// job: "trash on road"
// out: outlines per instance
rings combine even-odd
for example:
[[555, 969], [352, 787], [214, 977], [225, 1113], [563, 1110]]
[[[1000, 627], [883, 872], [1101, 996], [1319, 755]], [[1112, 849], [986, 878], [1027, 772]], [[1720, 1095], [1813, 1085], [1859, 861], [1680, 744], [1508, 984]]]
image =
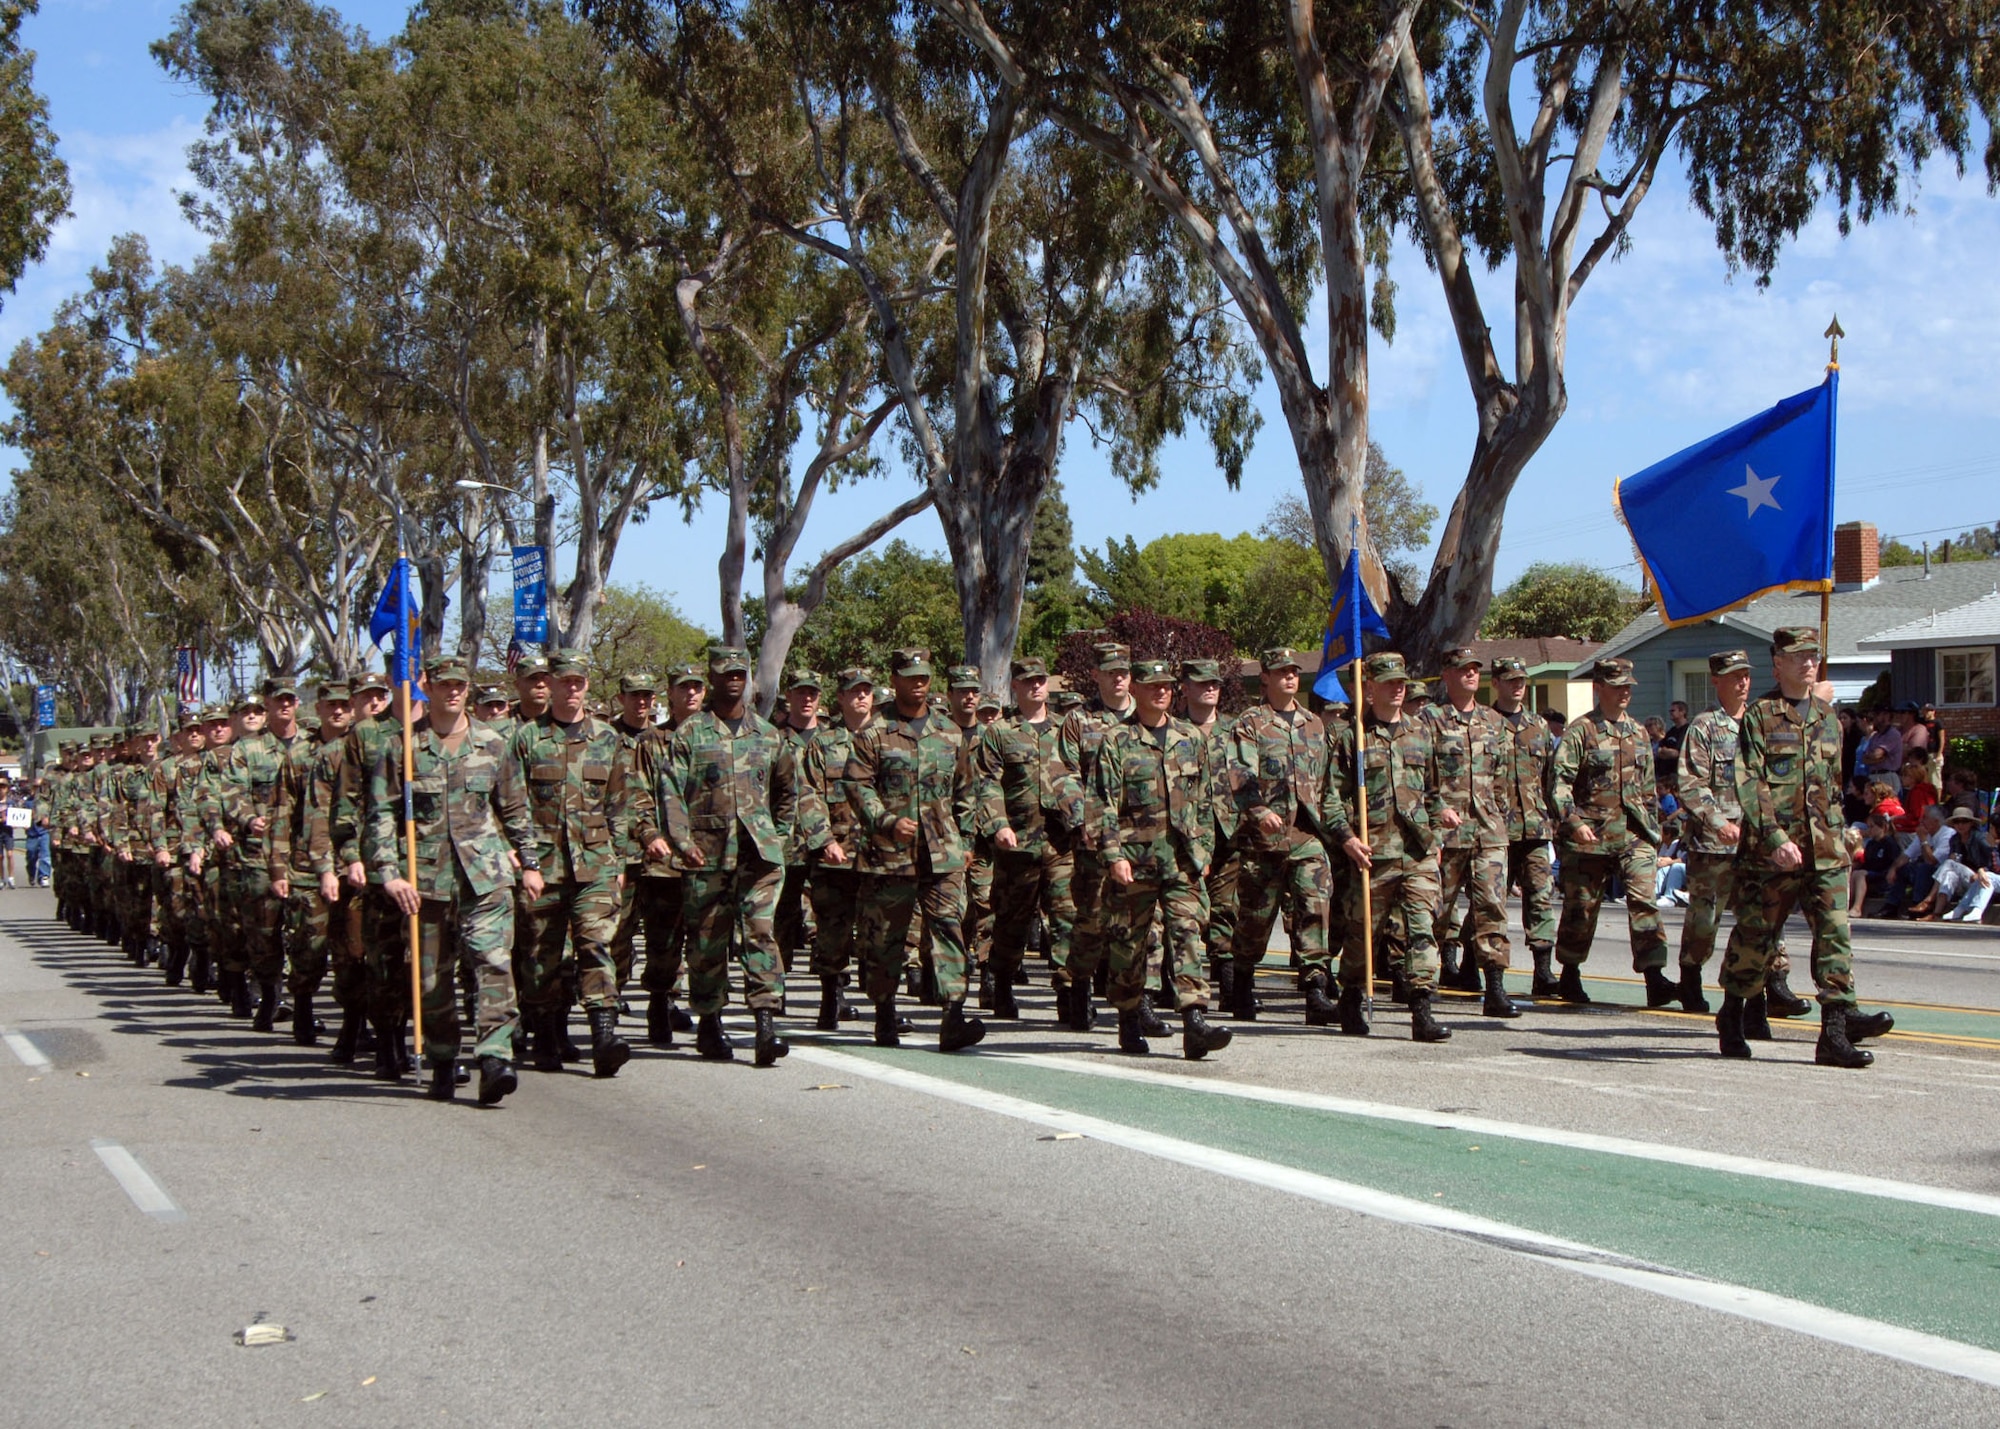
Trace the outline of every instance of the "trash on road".
[[293, 1341], [295, 1337], [284, 1325], [270, 1322], [255, 1322], [236, 1332], [235, 1338], [239, 1344], [245, 1347], [257, 1347]]

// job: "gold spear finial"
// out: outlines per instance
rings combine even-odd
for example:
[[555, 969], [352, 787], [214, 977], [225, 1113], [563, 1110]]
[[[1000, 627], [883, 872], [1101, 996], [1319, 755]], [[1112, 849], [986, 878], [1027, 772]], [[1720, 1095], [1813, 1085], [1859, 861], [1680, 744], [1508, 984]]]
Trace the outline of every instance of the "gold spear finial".
[[1830, 343], [1829, 370], [1837, 370], [1839, 365], [1838, 358], [1838, 342], [1845, 334], [1835, 314], [1824, 334]]

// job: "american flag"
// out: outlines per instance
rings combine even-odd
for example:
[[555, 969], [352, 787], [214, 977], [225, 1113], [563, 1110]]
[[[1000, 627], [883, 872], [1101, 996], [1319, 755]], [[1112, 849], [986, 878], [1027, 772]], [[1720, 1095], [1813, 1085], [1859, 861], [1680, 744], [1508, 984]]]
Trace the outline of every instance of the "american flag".
[[177, 646], [176, 655], [176, 668], [178, 679], [178, 696], [183, 705], [192, 705], [201, 702], [204, 687], [202, 664], [195, 646]]
[[521, 644], [517, 638], [509, 641], [504, 664], [510, 675], [515, 671], [524, 652]]

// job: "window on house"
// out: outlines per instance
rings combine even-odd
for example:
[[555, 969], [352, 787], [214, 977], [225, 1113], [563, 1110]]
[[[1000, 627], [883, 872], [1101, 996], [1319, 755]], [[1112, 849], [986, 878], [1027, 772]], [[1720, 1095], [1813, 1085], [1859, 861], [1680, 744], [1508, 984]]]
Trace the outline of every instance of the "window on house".
[[1937, 652], [1937, 683], [1940, 696], [1939, 703], [1945, 706], [1993, 706], [1996, 702], [1994, 650], [1990, 646], [1964, 649], [1944, 649]]

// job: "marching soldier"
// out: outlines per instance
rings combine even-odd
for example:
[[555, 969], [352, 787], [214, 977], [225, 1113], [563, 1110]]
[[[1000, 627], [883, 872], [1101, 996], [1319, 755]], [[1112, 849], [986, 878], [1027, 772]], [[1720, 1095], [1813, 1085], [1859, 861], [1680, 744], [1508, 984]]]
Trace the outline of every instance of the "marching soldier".
[[475, 687], [473, 709], [473, 717], [502, 735], [503, 739], [511, 736], [513, 724], [508, 693], [503, 685], [496, 684], [480, 684]]
[[535, 1024], [535, 1066], [539, 1071], [559, 1071], [568, 1000], [563, 976], [573, 965], [592, 1032], [592, 1067], [599, 1078], [612, 1078], [630, 1057], [630, 1047], [617, 1035], [618, 993], [609, 942], [616, 929], [625, 849], [633, 837], [649, 856], [657, 856], [658, 831], [649, 821], [634, 827], [633, 769], [615, 728], [587, 712], [588, 668], [581, 651], [560, 650], [548, 660], [552, 687], [548, 711], [518, 728], [509, 745], [509, 757], [524, 783], [538, 833], [540, 880], [524, 880], [518, 936], [524, 939], [527, 979], [519, 991], [522, 1016]]
[[[618, 712], [612, 723], [628, 753], [635, 776], [634, 798], [652, 799], [652, 783], [644, 774], [658, 763], [657, 752], [649, 747], [664, 740], [652, 719], [657, 686], [653, 676], [645, 672], [631, 672], [619, 677]], [[621, 993], [631, 978], [635, 959], [635, 939], [644, 922], [638, 906], [646, 861], [637, 847], [627, 849], [618, 923], [610, 945]]]
[[113, 823], [115, 854], [118, 864], [122, 945], [127, 958], [142, 968], [158, 955], [158, 941], [154, 933], [155, 905], [153, 895], [156, 826], [156, 758], [159, 739], [156, 730], [134, 727], [128, 730], [128, 760], [119, 770], [113, 790]]
[[[1044, 661], [1025, 657], [1010, 664], [1011, 687], [1018, 713], [984, 727], [973, 749], [974, 807], [971, 832], [993, 848], [991, 964], [993, 975], [993, 1012], [997, 1019], [1012, 1020], [1020, 1016], [1013, 987], [1036, 911], [1044, 917], [1051, 968], [1066, 974], [1075, 913], [1071, 892], [1074, 845], [1084, 817], [1084, 795], [1063, 764], [1056, 749], [1061, 727], [1047, 706], [1048, 678]], [[1059, 1020], [1067, 1022], [1068, 981], [1054, 981]]]
[[[1702, 992], [1703, 969], [1712, 954], [1722, 909], [1730, 904], [1740, 850], [1742, 810], [1737, 783], [1740, 725], [1748, 703], [1752, 669], [1745, 650], [1711, 654], [1708, 667], [1719, 706], [1695, 717], [1683, 736], [1677, 771], [1677, 787], [1681, 803], [1687, 906], [1679, 953], [1679, 994], [1684, 1010], [1704, 1013], [1710, 1010]], [[1768, 1015], [1797, 1016], [1810, 1005], [1791, 993], [1786, 980], [1789, 964], [1781, 940], [1766, 971], [1765, 990], [1745, 1003], [1745, 1035], [1753, 1040], [1770, 1040]]]
[[896, 977], [913, 916], [921, 912], [932, 939], [938, 988], [944, 1007], [939, 1039], [940, 1050], [953, 1051], [974, 1045], [986, 1034], [983, 1022], [963, 1014], [967, 983], [964, 939], [966, 849], [960, 823], [969, 812], [970, 787], [960, 752], [962, 737], [956, 725], [932, 711], [928, 701], [932, 670], [928, 649], [910, 648], [894, 651], [890, 676], [895, 701], [879, 721], [856, 733], [844, 774], [845, 791], [862, 835], [856, 940], [865, 968], [865, 990], [876, 1008], [875, 1041], [884, 1046], [900, 1045], [895, 1008]]
[[1821, 654], [1818, 632], [1810, 627], [1786, 627], [1773, 632], [1772, 655], [1778, 687], [1748, 705], [1741, 720], [1738, 783], [1743, 798], [1737, 881], [1732, 892], [1735, 921], [1720, 973], [1724, 997], [1716, 1019], [1722, 1055], [1738, 1059], [1752, 1056], [1744, 1034], [1745, 1003], [1761, 991], [1786, 918], [1797, 908], [1813, 931], [1813, 973], [1822, 1010], [1822, 1027], [1814, 1055], [1817, 1064], [1856, 1069], [1872, 1064], [1873, 1054], [1852, 1044], [1890, 1031], [1894, 1020], [1887, 1012], [1857, 1012], [1846, 900], [1850, 858], [1843, 838], [1841, 732], [1830, 705], [1814, 689]]
[[1556, 742], [1545, 718], [1525, 706], [1528, 680], [1524, 661], [1502, 656], [1493, 662], [1494, 710], [1509, 727], [1511, 740], [1506, 771], [1508, 814], [1507, 883], [1520, 888], [1524, 929], [1534, 968], [1531, 995], [1538, 998], [1556, 995], [1556, 976], [1552, 966], [1556, 924], [1553, 869], [1549, 843], [1555, 832], [1548, 805], [1547, 777]]
[[198, 902], [193, 893], [194, 880], [186, 866], [177, 802], [184, 779], [199, 766], [199, 753], [204, 743], [199, 710], [191, 705], [180, 708], [170, 737], [168, 754], [155, 765], [152, 799], [154, 815], [155, 898], [159, 909], [160, 936], [164, 945], [163, 972], [167, 986], [180, 986], [190, 966], [195, 938], [200, 935]]
[[[1433, 918], [1438, 898], [1437, 830], [1446, 812], [1436, 784], [1427, 721], [1404, 711], [1408, 672], [1401, 654], [1379, 651], [1360, 662], [1366, 756], [1360, 759], [1352, 725], [1342, 724], [1336, 732], [1325, 798], [1326, 835], [1357, 870], [1349, 885], [1347, 923], [1353, 929], [1369, 928], [1374, 949], [1384, 953], [1407, 990], [1413, 1041], [1447, 1041], [1452, 1033], [1437, 1022], [1430, 1003], [1439, 966]], [[1343, 950], [1338, 1018], [1342, 1033], [1367, 1036], [1367, 955], [1360, 936], [1348, 938]], [[1356, 821], [1362, 799], [1366, 799], [1368, 838], [1362, 841]], [[1364, 918], [1364, 890], [1370, 905]]]
[[[283, 866], [288, 890], [284, 904], [284, 932], [289, 961], [288, 988], [292, 998], [294, 1040], [299, 1046], [316, 1046], [320, 1029], [312, 1004], [332, 962], [333, 922], [340, 895], [340, 878], [334, 864], [330, 835], [334, 770], [353, 720], [354, 707], [347, 682], [322, 680], [316, 696], [317, 733], [290, 747], [279, 788], [279, 809], [272, 863]], [[359, 986], [351, 975], [344, 986], [337, 976], [334, 996], [346, 1015]], [[343, 1035], [351, 1017], [343, 1015]]]
[[[1445, 651], [1440, 680], [1442, 698], [1421, 713], [1430, 736], [1441, 807], [1442, 834], [1439, 850], [1440, 903], [1436, 918], [1444, 964], [1439, 986], [1476, 991], [1484, 987], [1482, 1015], [1505, 1019], [1522, 1015], [1505, 993], [1504, 976], [1510, 960], [1505, 895], [1513, 732], [1501, 715], [1476, 701], [1482, 664], [1470, 646]], [[1467, 902], [1464, 974], [1460, 976], [1458, 949], [1452, 936], [1453, 914], [1462, 890]]]
[[[648, 994], [647, 1022], [649, 1043], [662, 1047], [672, 1046], [675, 1033], [695, 1030], [687, 1011], [675, 1004], [676, 989], [682, 973], [687, 931], [683, 917], [685, 870], [670, 850], [666, 855], [646, 857], [642, 865], [637, 911], [646, 946], [646, 966], [640, 982]], [[683, 661], [667, 671], [667, 722], [664, 730], [640, 751], [641, 760], [636, 770], [649, 790], [658, 784], [657, 760], [665, 755], [666, 739], [701, 709], [707, 690], [703, 664]]]
[[457, 982], [461, 959], [470, 964], [477, 989], [475, 1055], [479, 1065], [478, 1103], [491, 1106], [516, 1089], [518, 1079], [510, 1063], [518, 1012], [509, 949], [516, 864], [532, 899], [540, 890], [538, 847], [517, 764], [509, 760], [500, 733], [471, 720], [466, 709], [471, 669], [459, 656], [434, 658], [426, 667], [427, 710], [412, 726], [408, 809], [416, 827], [416, 878], [410, 879], [405, 862], [403, 750], [386, 744], [371, 774], [365, 855], [400, 914], [418, 919], [424, 1058], [432, 1073], [428, 1095], [439, 1101], [453, 1098], [462, 1039]]
[[1093, 646], [1096, 697], [1064, 715], [1057, 743], [1058, 754], [1070, 778], [1084, 791], [1084, 821], [1072, 855], [1072, 898], [1076, 909], [1068, 966], [1055, 971], [1057, 1005], [1074, 1031], [1088, 1032], [1095, 1023], [1091, 994], [1102, 951], [1102, 930], [1099, 912], [1106, 863], [1094, 845], [1103, 815], [1090, 796], [1097, 752], [1110, 728], [1133, 719], [1135, 709], [1130, 692], [1130, 652], [1123, 644], [1104, 642]]
[[1210, 1026], [1205, 1017], [1208, 995], [1201, 930], [1207, 915], [1201, 884], [1213, 852], [1213, 823], [1207, 807], [1215, 787], [1211, 750], [1191, 725], [1171, 715], [1177, 677], [1171, 661], [1154, 659], [1137, 661], [1132, 672], [1136, 718], [1110, 728], [1099, 751], [1093, 773], [1094, 803], [1100, 809], [1099, 844], [1108, 867], [1102, 911], [1110, 964], [1109, 999], [1118, 1012], [1120, 1050], [1138, 1055], [1149, 1051], [1140, 1014], [1147, 998], [1145, 956], [1156, 913], [1163, 913], [1177, 1007], [1183, 1019], [1183, 1056], [1195, 1061], [1231, 1042], [1230, 1029]]
[[1204, 932], [1215, 1001], [1224, 1008], [1232, 1005], [1235, 967], [1231, 946], [1236, 918], [1236, 895], [1239, 861], [1233, 846], [1238, 821], [1227, 781], [1227, 742], [1236, 721], [1221, 713], [1222, 671], [1217, 659], [1191, 658], [1180, 662], [1181, 696], [1186, 720], [1203, 739], [1216, 782], [1210, 796], [1215, 826], [1215, 853], [1204, 881], [1209, 917]]
[[288, 853], [280, 857], [280, 781], [295, 746], [306, 743], [296, 721], [298, 695], [287, 680], [266, 679], [258, 696], [245, 698], [239, 733], [223, 776], [222, 820], [234, 844], [236, 856], [235, 905], [243, 936], [243, 957], [248, 980], [259, 992], [253, 1031], [274, 1031], [284, 969], [283, 916], [289, 889]]
[[[775, 1018], [784, 1001], [784, 973], [773, 920], [786, 874], [786, 848], [798, 810], [794, 755], [779, 731], [747, 705], [750, 659], [744, 650], [715, 645], [708, 653], [708, 673], [712, 694], [709, 708], [688, 719], [669, 739], [656, 793], [671, 843], [687, 872], [683, 914], [689, 930], [689, 1000], [697, 1020], [696, 1047], [702, 1057], [730, 1061], [735, 1053], [720, 1020], [729, 989], [728, 962], [732, 941], [740, 933], [746, 1003], [754, 1016], [756, 1066], [773, 1066], [790, 1048], [776, 1033]], [[806, 846], [838, 865], [846, 855], [820, 822], [800, 835]]]
[[532, 654], [523, 656], [517, 663], [513, 673], [516, 692], [513, 715], [515, 729], [507, 730], [509, 739], [520, 725], [533, 722], [547, 712], [552, 694], [553, 680], [550, 658], [545, 655]]
[[1633, 967], [1645, 978], [1647, 1006], [1660, 1007], [1679, 998], [1677, 986], [1665, 977], [1666, 944], [1655, 901], [1656, 851], [1662, 839], [1649, 735], [1627, 712], [1636, 684], [1629, 659], [1601, 658], [1591, 668], [1595, 705], [1587, 715], [1568, 723], [1552, 762], [1550, 803], [1561, 837], [1560, 880], [1564, 899], [1555, 956], [1562, 965], [1556, 996], [1572, 1003], [1589, 1003], [1579, 972], [1590, 952], [1601, 905], [1616, 875], [1625, 883]]
[[1264, 702], [1239, 716], [1226, 742], [1227, 782], [1237, 824], [1233, 841], [1239, 852], [1236, 923], [1232, 938], [1234, 1017], [1255, 1020], [1255, 975], [1282, 907], [1292, 915], [1308, 1026], [1332, 1025], [1338, 1014], [1329, 990], [1331, 959], [1328, 933], [1331, 869], [1320, 835], [1322, 804], [1329, 769], [1326, 731], [1320, 720], [1297, 703], [1301, 663], [1293, 650], [1281, 647], [1263, 651], [1260, 663]]
[[202, 716], [204, 738], [198, 771], [184, 785], [187, 807], [178, 815], [183, 827], [182, 839], [207, 935], [202, 949], [198, 949], [190, 984], [199, 993], [213, 988], [224, 1002], [233, 1001], [236, 976], [228, 970], [236, 963], [241, 939], [223, 896], [226, 860], [218, 839], [222, 772], [236, 728], [228, 705], [218, 702], [205, 707]]
[[[774, 926], [781, 962], [787, 974], [791, 972], [795, 955], [807, 935], [806, 889], [820, 851], [803, 842], [801, 822], [794, 818], [789, 829], [785, 851], [785, 873], [774, 916]], [[784, 721], [781, 732], [793, 787], [803, 797], [803, 769], [807, 751], [820, 735], [823, 681], [816, 672], [800, 669], [792, 671], [783, 683]]]
[[[799, 771], [801, 795], [818, 801], [823, 808], [830, 842], [839, 844], [847, 857], [837, 865], [822, 858], [812, 867], [809, 888], [816, 930], [810, 965], [822, 991], [815, 1027], [822, 1031], [836, 1031], [839, 1022], [853, 1015], [842, 999], [841, 985], [854, 961], [860, 876], [855, 867], [864, 835], [856, 828], [856, 810], [848, 798], [844, 778], [856, 735], [874, 724], [874, 674], [864, 667], [847, 667], [836, 674], [838, 719], [818, 726], [812, 741], [803, 749]], [[914, 1031], [914, 1024], [898, 1016], [895, 1026], [898, 1033]]]
[[[993, 972], [990, 961], [991, 905], [994, 870], [992, 846], [967, 827], [969, 854], [967, 881], [967, 911], [963, 932], [969, 956], [977, 963], [979, 972], [978, 1007], [989, 1012], [994, 1008]], [[961, 664], [947, 667], [947, 713], [961, 733], [961, 758], [969, 762], [978, 745], [984, 727], [977, 714], [982, 695], [982, 674], [977, 666]]]

